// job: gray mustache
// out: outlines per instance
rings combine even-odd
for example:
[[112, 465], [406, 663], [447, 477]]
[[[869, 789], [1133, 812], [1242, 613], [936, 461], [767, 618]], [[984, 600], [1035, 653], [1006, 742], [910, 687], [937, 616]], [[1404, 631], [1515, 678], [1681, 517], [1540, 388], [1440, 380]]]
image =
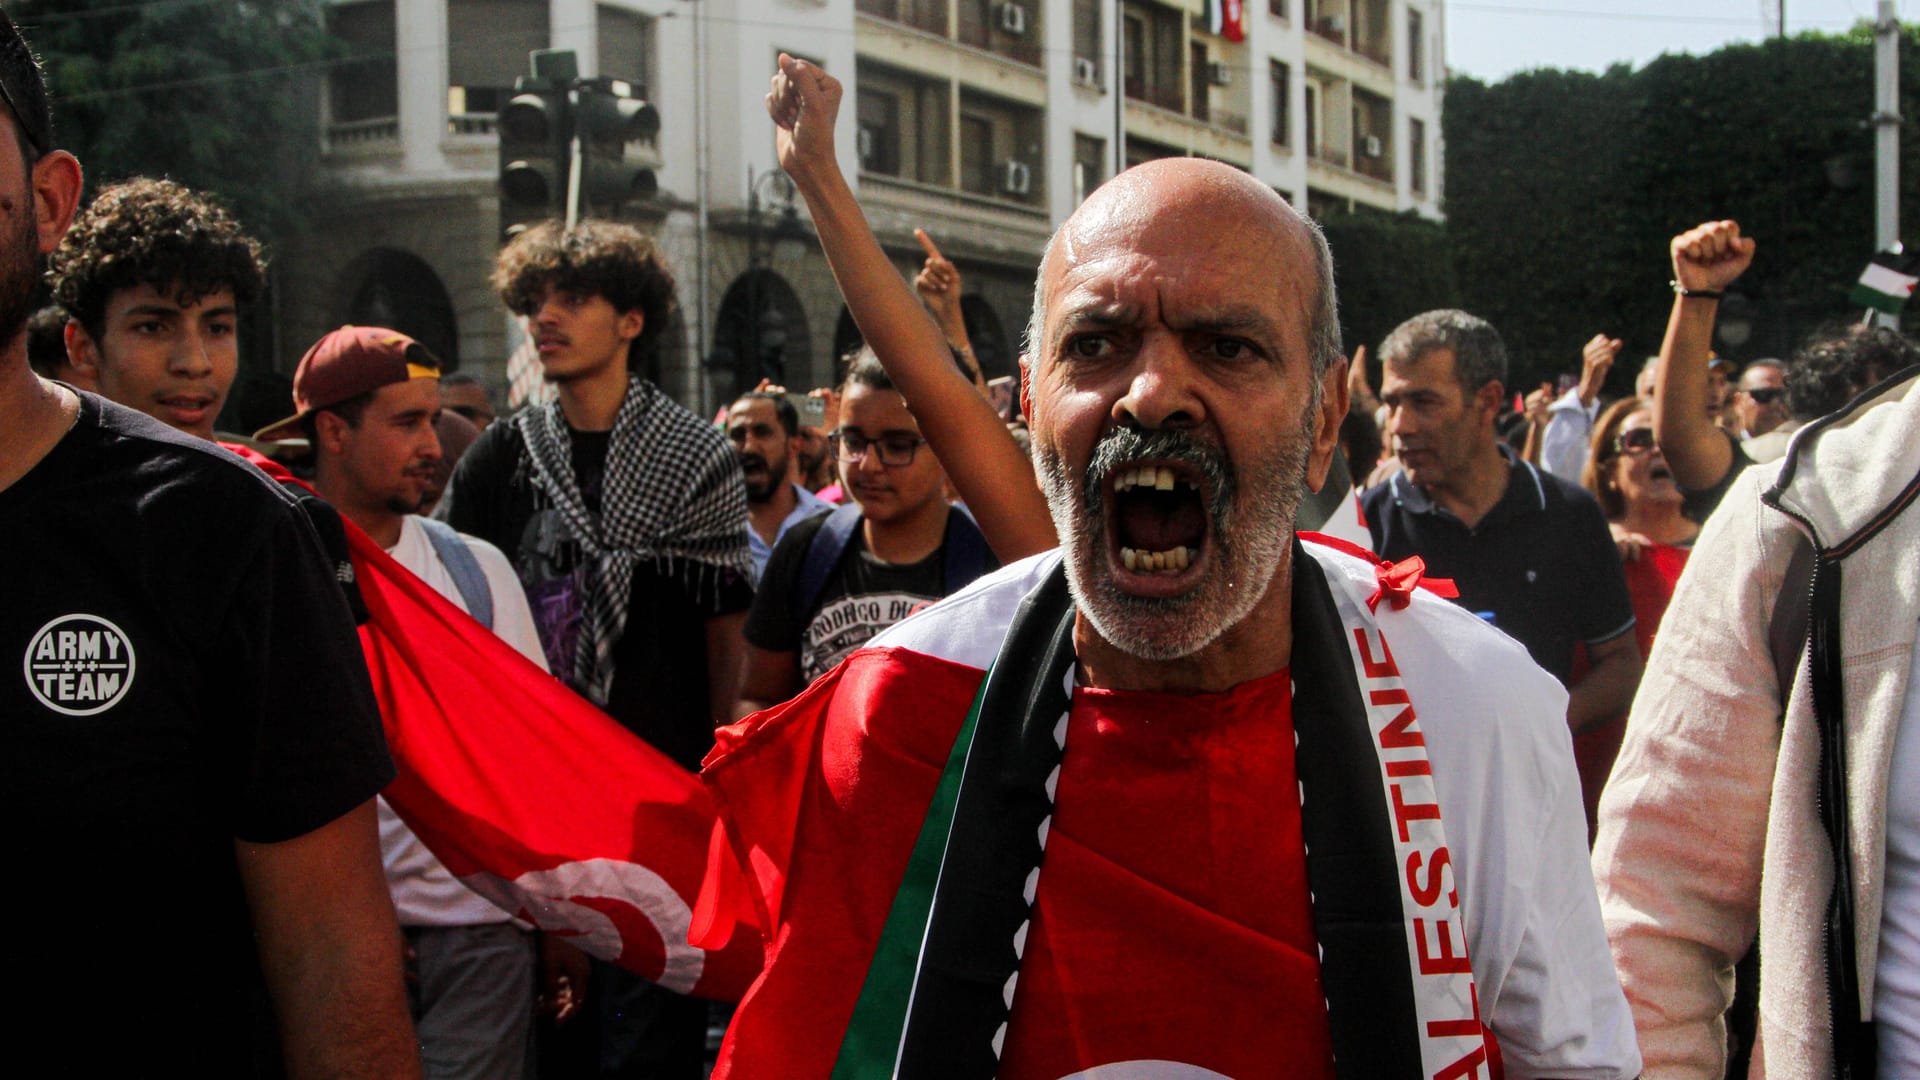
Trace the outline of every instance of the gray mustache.
[[1085, 498], [1090, 511], [1102, 506], [1105, 479], [1114, 471], [1144, 459], [1179, 461], [1191, 467], [1204, 478], [1210, 512], [1217, 517], [1225, 513], [1232, 501], [1234, 482], [1232, 470], [1220, 449], [1184, 431], [1172, 430], [1143, 431], [1130, 427], [1116, 427], [1103, 436], [1091, 455], [1086, 473]]

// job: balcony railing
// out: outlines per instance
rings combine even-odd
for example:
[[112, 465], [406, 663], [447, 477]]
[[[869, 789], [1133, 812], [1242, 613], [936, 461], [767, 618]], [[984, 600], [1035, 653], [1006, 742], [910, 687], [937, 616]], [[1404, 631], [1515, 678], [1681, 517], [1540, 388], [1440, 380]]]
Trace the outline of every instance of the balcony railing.
[[494, 134], [498, 115], [492, 111], [483, 113], [458, 113], [450, 114], [448, 120], [448, 134], [458, 136], [486, 136]]
[[1216, 108], [1211, 110], [1211, 123], [1214, 127], [1226, 130], [1244, 137], [1249, 133], [1249, 119], [1244, 115]]
[[399, 143], [399, 125], [397, 115], [330, 124], [326, 130], [327, 148], [331, 151], [352, 150]]
[[1344, 169], [1349, 167], [1349, 156], [1345, 151], [1325, 146], [1309, 155], [1312, 160]]

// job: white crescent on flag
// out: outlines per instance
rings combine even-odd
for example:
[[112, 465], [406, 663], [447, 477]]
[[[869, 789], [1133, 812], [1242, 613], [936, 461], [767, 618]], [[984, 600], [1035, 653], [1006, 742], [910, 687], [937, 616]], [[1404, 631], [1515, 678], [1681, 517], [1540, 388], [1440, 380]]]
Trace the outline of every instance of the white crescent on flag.
[[1232, 1080], [1222, 1074], [1196, 1065], [1162, 1060], [1137, 1060], [1105, 1064], [1061, 1078], [1061, 1080]]
[[691, 993], [703, 973], [705, 952], [687, 944], [692, 909], [664, 878], [645, 867], [617, 859], [595, 858], [524, 873], [512, 881], [484, 872], [461, 877], [463, 883], [504, 910], [511, 911], [547, 932], [568, 937], [572, 944], [601, 959], [617, 963], [624, 951], [637, 945], [645, 949], [646, 935], [633, 933], [635, 919], [644, 921], [658, 937], [665, 955], [659, 974], [651, 980], [677, 993]]

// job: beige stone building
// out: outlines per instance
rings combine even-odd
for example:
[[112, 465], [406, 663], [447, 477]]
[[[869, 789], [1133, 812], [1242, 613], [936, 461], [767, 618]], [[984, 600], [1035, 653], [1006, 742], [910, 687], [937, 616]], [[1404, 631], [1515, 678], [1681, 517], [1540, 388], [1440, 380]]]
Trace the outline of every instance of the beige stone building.
[[854, 330], [775, 157], [761, 98], [780, 50], [817, 60], [849, 85], [838, 136], [842, 162], [882, 240], [906, 273], [921, 260], [911, 230], [925, 227], [962, 269], [975, 347], [990, 374], [1012, 374], [1039, 251], [1052, 228], [1117, 167], [1168, 154], [1199, 154], [1241, 166], [1315, 214], [1364, 207], [1439, 215], [1443, 0], [1248, 0], [1239, 41], [1210, 31], [1208, 0], [333, 0], [328, 22], [354, 56], [331, 69], [322, 101], [327, 169], [344, 197], [318, 233], [280, 255], [275, 285], [280, 363], [289, 367], [302, 346], [341, 321], [389, 322], [415, 333], [456, 366], [503, 384], [519, 332], [485, 284], [500, 232], [494, 118], [533, 49], [574, 49], [582, 74], [618, 77], [637, 85], [661, 110], [659, 194], [622, 212], [661, 239], [677, 270], [682, 317], [654, 362], [653, 377], [688, 405], [708, 412], [765, 374], [796, 388], [827, 383]]

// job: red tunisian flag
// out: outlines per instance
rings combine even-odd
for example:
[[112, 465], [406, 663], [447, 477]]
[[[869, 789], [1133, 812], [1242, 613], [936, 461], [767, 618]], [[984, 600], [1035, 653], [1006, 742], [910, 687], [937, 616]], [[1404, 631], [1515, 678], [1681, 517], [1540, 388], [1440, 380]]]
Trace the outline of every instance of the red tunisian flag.
[[[742, 934], [724, 950], [701, 950], [686, 943], [692, 904], [707, 864], [716, 815], [710, 796], [696, 777], [581, 698], [400, 565], [351, 522], [344, 522], [357, 582], [371, 617], [359, 632], [398, 776], [382, 795], [456, 878], [500, 907], [603, 958], [678, 992], [735, 1001], [760, 969], [762, 951], [755, 935]], [[284, 482], [291, 475], [269, 460], [247, 452], [247, 458]]]

